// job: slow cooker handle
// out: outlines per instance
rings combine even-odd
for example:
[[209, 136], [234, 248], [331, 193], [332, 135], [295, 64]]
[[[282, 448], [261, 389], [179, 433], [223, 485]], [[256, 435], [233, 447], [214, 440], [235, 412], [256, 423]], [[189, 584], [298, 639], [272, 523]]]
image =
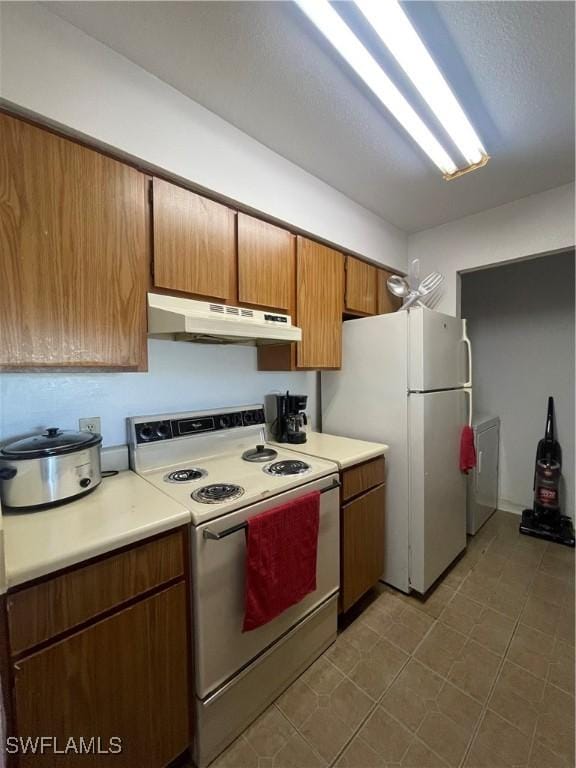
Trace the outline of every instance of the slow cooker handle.
[[63, 433], [62, 432], [58, 427], [48, 427], [43, 434], [43, 436], [50, 438], [54, 438], [59, 436]]
[[10, 480], [14, 478], [17, 474], [17, 470], [12, 467], [5, 467], [0, 469], [0, 480]]

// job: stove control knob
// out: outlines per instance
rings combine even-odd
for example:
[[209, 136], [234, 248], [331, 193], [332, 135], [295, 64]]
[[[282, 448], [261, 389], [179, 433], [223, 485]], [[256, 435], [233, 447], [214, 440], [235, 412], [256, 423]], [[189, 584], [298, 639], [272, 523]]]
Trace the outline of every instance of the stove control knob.
[[219, 425], [222, 429], [226, 429], [230, 427], [231, 425], [231, 416], [229, 415], [223, 415], [219, 417]]
[[246, 411], [244, 414], [244, 424], [246, 425], [250, 425], [252, 424], [254, 420], [253, 413], [252, 411]]
[[153, 438], [153, 431], [151, 425], [145, 424], [138, 428], [137, 436], [141, 441], [146, 442]]
[[156, 435], [161, 439], [166, 439], [171, 437], [171, 431], [169, 422], [160, 422], [156, 427]]

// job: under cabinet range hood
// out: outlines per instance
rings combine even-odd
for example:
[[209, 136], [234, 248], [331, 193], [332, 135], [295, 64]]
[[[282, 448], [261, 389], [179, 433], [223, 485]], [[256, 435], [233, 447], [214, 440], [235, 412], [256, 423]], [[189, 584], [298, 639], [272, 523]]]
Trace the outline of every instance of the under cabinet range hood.
[[290, 316], [271, 311], [263, 311], [152, 293], [148, 293], [148, 336], [154, 338], [201, 343], [243, 344], [254, 345], [277, 344], [300, 341], [302, 334], [300, 329], [292, 325]]

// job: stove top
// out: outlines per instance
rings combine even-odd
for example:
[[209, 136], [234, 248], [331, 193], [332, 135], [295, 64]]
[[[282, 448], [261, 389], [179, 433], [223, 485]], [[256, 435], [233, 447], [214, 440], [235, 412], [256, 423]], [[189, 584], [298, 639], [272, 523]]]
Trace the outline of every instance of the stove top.
[[311, 469], [310, 464], [298, 459], [288, 459], [276, 462], [264, 467], [264, 471], [271, 475], [281, 476], [300, 475], [306, 473]]
[[207, 475], [207, 472], [203, 469], [194, 467], [192, 468], [185, 468], [167, 473], [163, 478], [165, 482], [176, 483], [183, 483], [196, 481], [201, 479]]
[[227, 483], [220, 483], [203, 486], [192, 492], [191, 497], [198, 502], [208, 504], [217, 504], [229, 500], [236, 499], [244, 495], [245, 491], [241, 486]]
[[[244, 406], [239, 408], [155, 416], [135, 417], [128, 419], [131, 468], [139, 475], [190, 510], [193, 524], [198, 525], [238, 509], [248, 506], [329, 475], [339, 473], [334, 463], [267, 444], [263, 406]], [[253, 457], [257, 453], [259, 461], [247, 461], [243, 454]], [[262, 461], [262, 454], [266, 455], [266, 461]]]

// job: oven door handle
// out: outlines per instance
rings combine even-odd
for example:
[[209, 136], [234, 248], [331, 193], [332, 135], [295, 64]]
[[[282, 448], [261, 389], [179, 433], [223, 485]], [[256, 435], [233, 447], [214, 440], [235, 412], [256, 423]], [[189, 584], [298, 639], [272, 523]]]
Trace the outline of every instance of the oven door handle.
[[[213, 540], [215, 541], [220, 540], [234, 533], [247, 529], [247, 523], [245, 522], [226, 529], [218, 533], [212, 531], [208, 529], [203, 530], [203, 538], [207, 540]], [[338, 488], [342, 485], [338, 480], [334, 480], [332, 484], [320, 491], [321, 494]]]

